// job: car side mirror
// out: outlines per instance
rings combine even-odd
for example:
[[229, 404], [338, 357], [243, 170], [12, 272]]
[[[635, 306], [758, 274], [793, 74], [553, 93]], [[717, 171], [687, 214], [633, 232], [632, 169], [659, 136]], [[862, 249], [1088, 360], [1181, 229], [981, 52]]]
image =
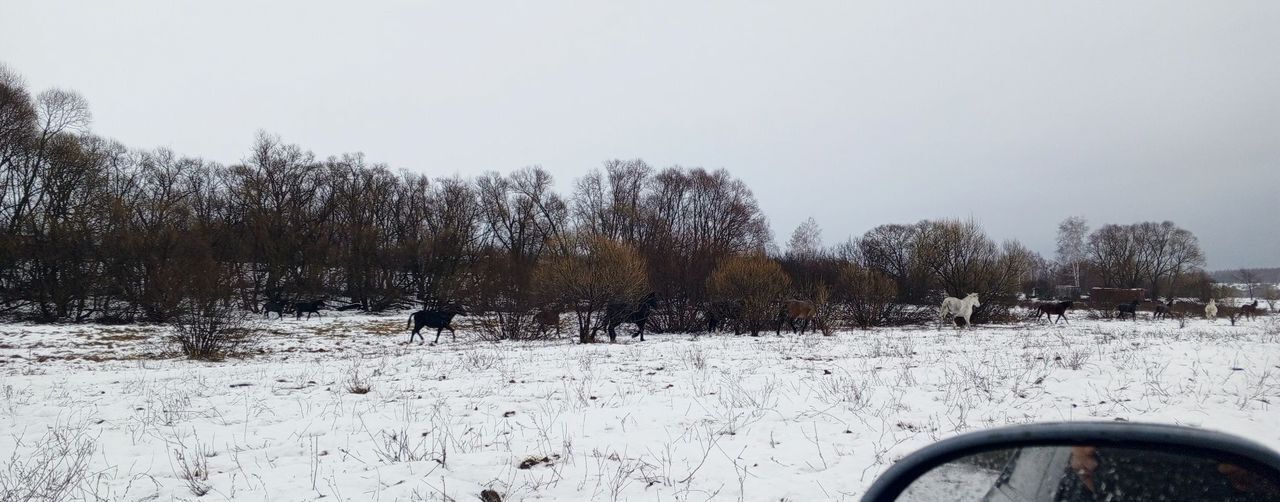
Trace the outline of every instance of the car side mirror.
[[952, 501], [1031, 502], [1103, 500], [1114, 501], [1218, 500], [1227, 501], [1280, 501], [1280, 454], [1255, 443], [1231, 435], [1180, 426], [1110, 422], [1087, 422], [1022, 425], [971, 433], [935, 443], [898, 461], [870, 486], [863, 501], [903, 502]]

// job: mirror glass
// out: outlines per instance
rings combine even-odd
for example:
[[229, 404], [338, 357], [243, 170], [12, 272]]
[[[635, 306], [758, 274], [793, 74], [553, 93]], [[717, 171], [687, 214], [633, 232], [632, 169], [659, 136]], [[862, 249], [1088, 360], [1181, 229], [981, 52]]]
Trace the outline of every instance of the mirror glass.
[[914, 481], [897, 500], [902, 502], [947, 501], [1037, 502], [1064, 501], [1280, 501], [1280, 484], [1276, 480], [1277, 473], [1257, 468], [1250, 469], [1197, 454], [1187, 454], [1127, 448], [1083, 446], [1038, 446], [982, 452], [938, 466]]

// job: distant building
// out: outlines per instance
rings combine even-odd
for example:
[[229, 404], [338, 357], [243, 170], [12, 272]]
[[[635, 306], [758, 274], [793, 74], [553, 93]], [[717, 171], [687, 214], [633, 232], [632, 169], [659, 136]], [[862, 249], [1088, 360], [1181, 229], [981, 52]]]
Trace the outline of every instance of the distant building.
[[1093, 304], [1116, 304], [1129, 303], [1135, 300], [1141, 301], [1145, 299], [1145, 289], [1141, 288], [1099, 288], [1095, 287], [1090, 289], [1089, 301]]

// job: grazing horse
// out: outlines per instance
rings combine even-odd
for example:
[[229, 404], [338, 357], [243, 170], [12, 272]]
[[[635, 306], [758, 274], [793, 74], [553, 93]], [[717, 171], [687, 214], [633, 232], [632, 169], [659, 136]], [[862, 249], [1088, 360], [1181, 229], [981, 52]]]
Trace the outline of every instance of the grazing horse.
[[282, 318], [287, 304], [281, 301], [269, 300], [264, 305], [264, 316], [268, 319], [271, 312], [277, 313], [278, 319]]
[[639, 337], [640, 341], [644, 341], [644, 330], [652, 310], [657, 304], [656, 294], [650, 292], [637, 304], [633, 304], [620, 302], [608, 304], [603, 319], [605, 328], [609, 336], [611, 343], [616, 342], [616, 327], [626, 323], [636, 324], [637, 332], [632, 337]]
[[1250, 304], [1241, 305], [1239, 309], [1239, 315], [1243, 318], [1247, 318], [1251, 320], [1258, 315], [1258, 306], [1259, 302], [1256, 299]]
[[1218, 309], [1216, 302], [1216, 300], [1211, 298], [1206, 306], [1204, 310], [1206, 318], [1212, 320], [1216, 320]]
[[741, 324], [740, 319], [742, 315], [744, 307], [743, 302], [739, 301], [720, 301], [711, 303], [706, 310], [707, 331], [713, 333], [718, 332], [721, 328], [725, 328], [730, 323], [732, 323], [735, 336], [741, 334]]
[[792, 299], [784, 302], [779, 311], [776, 334], [780, 335], [781, 328], [784, 322], [788, 324], [792, 333], [796, 333], [798, 320], [800, 324], [799, 333], [804, 334], [810, 323], [816, 320], [816, 307], [812, 302]]
[[318, 316], [322, 316], [319, 311], [326, 308], [325, 304], [323, 300], [314, 300], [316, 301], [294, 303], [293, 307], [295, 312], [295, 319], [301, 319], [301, 314], [306, 312], [308, 321], [313, 313]]
[[1132, 317], [1135, 322], [1136, 320], [1136, 310], [1141, 300], [1134, 299], [1131, 303], [1125, 304], [1119, 304], [1114, 308], [1118, 311], [1117, 318], [1122, 320], [1125, 315], [1127, 314]]
[[450, 329], [453, 340], [456, 341], [456, 332], [452, 325], [452, 321], [455, 316], [467, 314], [464, 309], [456, 307], [447, 307], [439, 310], [423, 310], [413, 313], [409, 319], [407, 327], [412, 327], [411, 334], [407, 343], [411, 343], [415, 336], [421, 337], [421, 343], [425, 343], [425, 337], [420, 332], [423, 327], [436, 328], [437, 332], [433, 345], [437, 344], [443, 329]]
[[971, 316], [974, 308], [981, 307], [978, 293], [970, 293], [963, 299], [949, 297], [945, 298], [940, 307], [940, 329], [942, 322], [950, 318], [960, 317], [964, 319], [966, 330], [971, 324]]
[[[1051, 320], [1054, 325], [1059, 319], [1069, 324], [1065, 316], [1065, 312], [1073, 307], [1074, 301], [1063, 301], [1055, 303], [1038, 305], [1037, 308], [1038, 312], [1036, 318], [1037, 319], [1045, 315], [1047, 320]], [[1052, 318], [1057, 315], [1057, 319]]]
[[539, 310], [532, 318], [540, 336], [548, 331], [548, 328], [554, 326], [557, 335], [560, 335], [562, 331], [561, 324], [561, 315], [563, 310], [557, 307], [547, 306]]

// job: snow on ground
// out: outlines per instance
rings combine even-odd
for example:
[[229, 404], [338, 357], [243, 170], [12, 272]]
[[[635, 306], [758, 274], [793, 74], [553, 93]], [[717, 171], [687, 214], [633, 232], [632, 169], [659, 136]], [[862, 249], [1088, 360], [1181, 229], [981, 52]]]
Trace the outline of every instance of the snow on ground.
[[482, 489], [494, 489], [506, 500], [854, 500], [893, 461], [929, 443], [965, 431], [1017, 423], [1066, 420], [1128, 420], [1184, 424], [1235, 433], [1280, 450], [1280, 324], [1274, 316], [1234, 325], [1196, 320], [1179, 329], [1177, 322], [1076, 320], [1068, 326], [1030, 322], [960, 331], [923, 328], [841, 332], [833, 336], [654, 335], [646, 341], [577, 346], [569, 341], [485, 343], [468, 331], [437, 346], [406, 344], [405, 314], [386, 317], [353, 315], [260, 323], [256, 356], [211, 364], [170, 357], [160, 327], [0, 325], [0, 468], [0, 482], [28, 479], [41, 461], [61, 457], [65, 468], [80, 460], [89, 476], [78, 493], [113, 500], [213, 500], [475, 500]]

